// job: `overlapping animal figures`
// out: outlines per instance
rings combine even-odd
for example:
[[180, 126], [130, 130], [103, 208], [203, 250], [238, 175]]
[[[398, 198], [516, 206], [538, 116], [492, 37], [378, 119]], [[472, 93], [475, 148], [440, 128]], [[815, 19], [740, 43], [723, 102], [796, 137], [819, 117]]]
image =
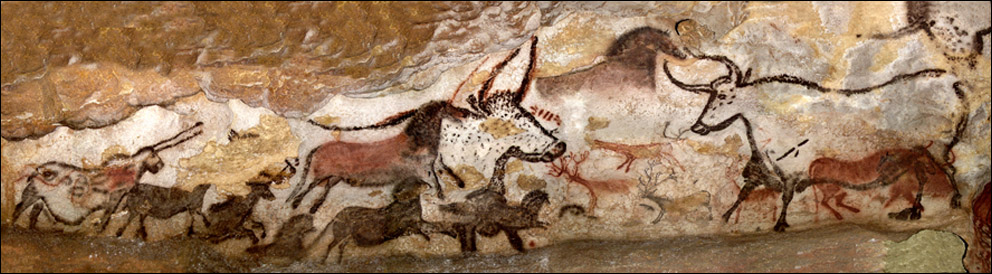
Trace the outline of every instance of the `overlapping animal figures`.
[[[89, 215], [103, 210], [99, 228], [105, 231], [114, 212], [125, 211], [126, 223], [115, 232], [120, 236], [137, 221], [137, 237], [147, 238], [145, 218], [167, 219], [186, 212], [190, 216], [186, 234], [214, 243], [246, 239], [253, 244], [248, 253], [258, 257], [298, 260], [310, 254], [323, 254], [328, 261], [334, 248], [338, 249], [337, 262], [344, 260], [346, 246], [374, 247], [401, 237], [418, 235], [428, 241], [437, 234], [457, 239], [463, 252], [477, 252], [477, 236], [494, 237], [502, 231], [513, 249], [526, 251], [521, 231], [550, 225], [541, 220], [541, 211], [550, 201], [543, 184], [527, 190], [520, 202], [507, 200], [507, 163], [513, 159], [546, 165], [550, 177], [585, 186], [589, 193], [588, 206], [564, 205], [559, 212], [583, 213], [593, 221], [599, 194], [624, 193], [636, 186], [635, 198], [650, 202], [639, 205], [657, 213], [651, 223], [658, 224], [675, 203], [708, 208], [703, 219], [710, 220], [710, 192], [700, 192], [677, 201], [656, 193], [665, 184], [684, 184], [675, 174], [692, 168], [677, 159], [673, 143], [622, 144], [585, 137], [587, 151], [565, 155], [567, 145], [522, 105], [534, 79], [538, 38], [531, 38], [528, 45], [514, 50], [492, 68], [478, 90], [466, 97], [467, 109], [446, 101], [432, 101], [372, 125], [360, 126], [323, 125], [311, 119], [309, 123], [329, 131], [361, 131], [403, 126], [402, 132], [385, 140], [365, 143], [330, 141], [313, 148], [300, 161], [292, 158], [271, 167], [245, 183], [252, 189], [247, 196], [232, 196], [203, 210], [208, 185], [197, 186], [190, 191], [138, 183], [145, 172], [157, 173], [165, 164], [157, 154], [202, 134], [200, 122], [168, 139], [126, 155], [118, 155], [92, 170], [58, 162], [41, 163], [27, 178], [28, 183], [13, 214], [15, 222], [29, 209], [29, 227], [34, 228], [42, 211], [55, 222], [78, 227]], [[726, 223], [743, 202], [760, 191], [781, 195], [782, 207], [773, 230], [782, 232], [789, 226], [786, 217], [793, 197], [809, 188], [818, 194], [816, 203], [838, 220], [862, 210], [848, 202], [848, 193], [887, 188], [889, 196], [883, 207], [909, 205], [888, 213], [889, 219], [919, 220], [923, 213], [923, 198], [948, 198], [950, 207], [960, 207], [953, 150], [960, 140], [968, 115], [959, 113], [967, 101], [964, 86], [943, 69], [927, 69], [901, 74], [879, 84], [855, 89], [832, 89], [790, 74], [753, 78], [750, 69], [744, 72], [729, 57], [688, 54], [677, 48], [667, 32], [645, 27], [621, 36], [613, 48], [606, 68], [589, 71], [644, 70], [641, 85], [658, 93], [654, 83], [655, 57], [659, 51], [676, 59], [721, 63], [728, 73], [707, 83], [685, 83], [678, 78], [692, 67], [671, 69], [686, 62], [660, 64], [668, 81], [679, 89], [707, 97], [707, 102], [697, 118], [676, 139], [707, 136], [718, 131], [739, 130], [746, 142], [746, 164], [728, 177], [744, 177], [735, 202], [721, 215]], [[772, 125], [757, 125], [765, 113], [754, 104], [765, 89], [798, 94], [836, 94], [846, 98], [905, 87], [923, 90], [939, 98], [949, 98], [945, 111], [957, 119], [932, 128], [914, 128], [947, 133], [941, 138], [904, 138], [897, 141], [905, 147], [886, 148], [852, 158], [799, 155], [803, 152], [830, 146], [836, 140], [820, 140], [813, 136], [778, 136]], [[388, 205], [381, 207], [344, 207], [320, 231], [315, 214], [344, 197], [330, 197], [330, 189], [343, 183], [346, 188], [391, 188]], [[584, 177], [580, 168], [594, 150], [625, 158], [615, 171], [626, 175], [637, 161], [644, 158], [649, 166], [636, 180], [596, 180]], [[270, 238], [263, 221], [255, 218], [256, 205], [277, 200], [271, 186], [286, 186], [298, 175], [285, 201], [292, 209], [305, 208], [281, 223], [277, 233]], [[487, 181], [484, 186], [463, 190], [464, 200], [452, 201], [445, 196], [443, 175], [451, 177], [459, 188], [466, 188], [465, 180], [450, 167], [462, 165], [477, 167]], [[506, 90], [495, 88], [496, 80], [518, 55], [526, 65], [520, 85]], [[436, 222], [425, 221], [423, 203], [435, 197], [441, 202], [437, 209], [452, 218]], [[531, 105], [542, 119], [560, 126], [569, 118]], [[580, 77], [552, 79], [547, 90], [564, 94], [565, 84]], [[257, 137], [231, 132], [231, 140]], [[308, 244], [305, 236], [318, 231], [317, 238]], [[616, 69], [620, 61], [640, 62]], [[916, 28], [931, 32], [926, 26], [915, 23]], [[196, 215], [203, 226], [195, 226]], [[916, 122], [910, 119], [895, 122]]]
[[[131, 155], [119, 154], [106, 161], [98, 168], [83, 168], [60, 162], [53, 161], [42, 164], [35, 169], [26, 180], [28, 184], [24, 190], [14, 212], [13, 219], [15, 223], [25, 210], [31, 209], [29, 216], [29, 228], [34, 228], [40, 213], [44, 212], [55, 222], [77, 227], [91, 214], [101, 210], [105, 211], [101, 221], [101, 229], [105, 229], [117, 207], [125, 196], [145, 196], [130, 194], [156, 191], [144, 186], [139, 187], [139, 181], [146, 172], [157, 173], [165, 166], [158, 154], [163, 150], [174, 147], [197, 136], [202, 133], [202, 122], [198, 122], [192, 127], [181, 132], [175, 136], [139, 150]], [[165, 200], [171, 197], [157, 197]], [[144, 212], [141, 219], [149, 214]]]
[[[891, 199], [906, 197], [910, 204], [909, 208], [888, 215], [895, 219], [919, 219], [923, 210], [921, 200], [927, 189], [932, 188], [953, 192], [950, 202], [951, 207], [959, 208], [961, 195], [955, 185], [952, 148], [959, 142], [967, 118], [967, 114], [951, 114], [959, 119], [947, 127], [955, 129], [949, 135], [937, 140], [907, 138], [901, 142], [907, 147], [884, 150], [860, 159], [843, 159], [821, 158], [805, 163], [795, 160], [804, 146], [830, 146], [833, 140], [819, 142], [803, 137], [798, 137], [794, 143], [784, 142], [761, 142], [772, 138], [789, 139], [766, 130], [756, 130], [757, 126], [751, 122], [755, 116], [761, 115], [760, 107], [753, 105], [762, 88], [798, 94], [808, 93], [837, 94], [848, 97], [853, 97], [899, 85], [903, 87], [934, 87], [928, 93], [953, 99], [946, 111], [952, 113], [964, 107], [957, 107], [966, 102], [962, 84], [941, 69], [928, 69], [895, 76], [882, 84], [856, 89], [841, 89], [827, 88], [796, 76], [780, 75], [752, 79], [751, 69], [745, 73], [729, 58], [721, 56], [698, 56], [700, 60], [718, 62], [726, 67], [728, 74], [705, 84], [687, 84], [674, 77], [667, 61], [663, 64], [664, 72], [672, 83], [683, 90], [706, 96], [708, 101], [690, 131], [703, 136], [729, 129], [736, 129], [735, 124], [742, 124], [751, 155], [741, 174], [745, 180], [737, 200], [723, 215], [724, 222], [728, 221], [735, 209], [755, 190], [761, 187], [780, 193], [783, 205], [774, 230], [781, 231], [788, 227], [786, 216], [794, 195], [812, 187], [823, 193], [824, 197], [821, 202], [837, 219], [842, 219], [842, 215], [828, 205], [828, 201], [835, 200], [835, 205], [855, 213], [860, 210], [844, 204], [845, 190], [864, 191], [888, 186], [892, 193]], [[915, 181], [916, 188], [905, 185], [904, 177]], [[911, 119], [904, 119], [902, 123], [919, 123]], [[922, 124], [904, 127], [922, 129]], [[939, 125], [931, 132], [940, 132]], [[781, 153], [777, 158], [771, 155], [777, 152]], [[934, 153], [943, 157], [935, 158]]]
[[[525, 251], [518, 231], [547, 225], [538, 220], [538, 210], [548, 202], [547, 194], [539, 190], [531, 192], [520, 205], [511, 204], [505, 197], [505, 169], [509, 159], [545, 163], [553, 161], [565, 152], [567, 146], [548, 130], [521, 104], [530, 88], [536, 64], [538, 40], [535, 36], [530, 41], [527, 54], [520, 54], [521, 48], [515, 49], [493, 68], [477, 92], [467, 96], [468, 109], [455, 106], [449, 101], [433, 101], [370, 126], [342, 127], [310, 123], [328, 130], [353, 131], [378, 129], [406, 124], [402, 133], [387, 140], [370, 143], [327, 142], [313, 149], [302, 162], [288, 160], [278, 169], [267, 169], [246, 183], [251, 190], [247, 196], [233, 196], [204, 208], [204, 197], [211, 185], [199, 185], [190, 191], [137, 183], [144, 172], [158, 172], [164, 165], [156, 153], [184, 142], [202, 133], [201, 122], [174, 137], [143, 149], [131, 156], [122, 156], [106, 163], [102, 169], [88, 170], [57, 162], [43, 164], [27, 179], [30, 183], [17, 207], [15, 217], [32, 207], [30, 226], [34, 227], [39, 214], [45, 209], [57, 222], [78, 226], [86, 216], [97, 211], [105, 211], [101, 225], [104, 231], [114, 212], [122, 211], [125, 222], [114, 234], [121, 237], [132, 226], [138, 238], [147, 239], [146, 218], [167, 219], [186, 212], [190, 217], [185, 234], [214, 243], [248, 238], [254, 246], [247, 251], [257, 256], [299, 259], [318, 247], [315, 243], [303, 244], [303, 235], [315, 231], [314, 216], [328, 198], [329, 189], [344, 181], [347, 186], [360, 188], [392, 186], [392, 202], [384, 208], [349, 207], [337, 212], [332, 222], [326, 225], [318, 238], [333, 237], [327, 249], [339, 248], [342, 260], [346, 245], [375, 246], [403, 236], [420, 235], [429, 240], [431, 234], [441, 234], [460, 239], [463, 251], [476, 251], [475, 234], [492, 237], [504, 230], [514, 248]], [[454, 179], [459, 187], [465, 187], [463, 180], [450, 169], [449, 164], [476, 164], [489, 171], [490, 183], [470, 194], [466, 201], [442, 204], [440, 208], [459, 219], [435, 224], [423, 220], [420, 194], [435, 195], [444, 201], [441, 177], [444, 173]], [[312, 203], [306, 213], [296, 215], [282, 223], [278, 233], [262, 244], [267, 237], [265, 225], [254, 216], [255, 207], [263, 200], [272, 201], [276, 198], [270, 186], [289, 183], [300, 165], [303, 173], [286, 201], [295, 209], [305, 202]], [[517, 58], [526, 64], [520, 85], [510, 89], [496, 89], [496, 80], [508, 65]], [[257, 137], [232, 131], [229, 135], [232, 141]], [[318, 185], [323, 187], [323, 193], [308, 196]], [[473, 156], [462, 156], [471, 151]]]

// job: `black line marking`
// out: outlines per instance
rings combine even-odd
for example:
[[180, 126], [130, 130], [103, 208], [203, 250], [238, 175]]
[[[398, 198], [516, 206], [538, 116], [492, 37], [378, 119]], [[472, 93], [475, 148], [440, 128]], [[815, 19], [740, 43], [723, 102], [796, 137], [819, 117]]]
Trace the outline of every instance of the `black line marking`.
[[809, 139], [807, 139], [798, 144], [798, 147], [801, 147], [808, 143]]

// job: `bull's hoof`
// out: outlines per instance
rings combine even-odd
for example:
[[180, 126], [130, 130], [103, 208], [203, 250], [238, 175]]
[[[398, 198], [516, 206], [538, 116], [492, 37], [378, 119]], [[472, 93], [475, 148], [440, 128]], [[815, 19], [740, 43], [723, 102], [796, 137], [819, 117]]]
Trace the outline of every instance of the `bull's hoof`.
[[730, 222], [729, 221], [730, 216], [731, 218], [732, 212], [732, 211], [727, 211], [727, 212], [722, 215], [722, 216], [724, 223]]
[[776, 224], [775, 228], [774, 226], [774, 231], [777, 232], [784, 232], [786, 228], [790, 227], [787, 223], [783, 222]]
[[889, 218], [893, 219], [905, 221], [913, 220], [917, 220], [921, 218], [921, 210], [918, 208], [908, 208], [899, 212], [889, 213]]

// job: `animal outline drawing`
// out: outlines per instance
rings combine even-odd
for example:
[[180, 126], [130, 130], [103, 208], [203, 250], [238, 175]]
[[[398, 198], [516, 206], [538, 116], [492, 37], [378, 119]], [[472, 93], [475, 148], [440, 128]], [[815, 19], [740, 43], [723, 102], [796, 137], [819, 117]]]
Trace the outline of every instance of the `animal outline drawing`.
[[179, 145], [201, 134], [202, 121], [198, 123], [170, 138], [140, 149], [131, 155], [121, 154], [115, 155], [96, 168], [84, 168], [56, 161], [47, 162], [37, 167], [27, 178], [28, 185], [24, 190], [14, 212], [12, 222], [16, 221], [25, 210], [31, 208], [29, 228], [34, 228], [40, 213], [44, 210], [55, 222], [73, 226], [79, 226], [86, 217], [95, 212], [102, 210], [106, 211], [101, 221], [101, 230], [105, 230], [111, 216], [127, 192], [139, 183], [145, 172], [156, 174], [164, 167], [164, 163], [157, 153]]
[[[508, 151], [515, 150], [521, 152], [518, 158], [530, 162], [549, 162], [561, 156], [566, 150], [566, 145], [541, 125], [533, 115], [520, 105], [530, 87], [536, 64], [537, 39], [535, 35], [531, 40], [527, 70], [519, 87], [514, 90], [491, 91], [494, 81], [508, 63], [519, 54], [520, 48], [514, 50], [490, 72], [487, 79], [475, 94], [468, 96], [467, 101], [471, 109], [460, 108], [445, 101], [432, 101], [421, 105], [418, 109], [402, 112], [370, 126], [347, 127], [321, 125], [311, 120], [310, 123], [328, 130], [353, 131], [385, 128], [409, 121], [401, 134], [386, 140], [370, 143], [351, 143], [332, 141], [321, 145], [311, 151], [306, 158], [301, 181], [293, 190], [288, 200], [296, 209], [306, 195], [318, 185], [324, 185], [324, 190], [309, 211], [313, 214], [323, 204], [330, 188], [343, 181], [352, 186], [381, 186], [395, 183], [397, 178], [404, 178], [420, 169], [428, 169], [431, 177], [432, 187], [439, 198], [445, 199], [438, 172], [445, 172], [453, 177], [459, 187], [464, 187], [464, 183], [447, 165], [452, 162], [470, 162], [467, 158], [452, 159], [457, 155], [469, 151], [475, 151], [476, 160], [485, 165], [484, 172], [490, 174], [497, 172], [493, 161]], [[487, 127], [504, 127], [511, 130], [506, 136], [497, 136], [480, 128]], [[480, 147], [491, 153], [477, 153]]]
[[[747, 140], [751, 154], [750, 158], [742, 172], [744, 183], [737, 200], [723, 216], [725, 223], [742, 201], [746, 200], [751, 191], [762, 186], [782, 193], [782, 210], [773, 230], [781, 232], [788, 227], [786, 216], [789, 205], [796, 191], [815, 184], [829, 183], [849, 189], [868, 189], [890, 185], [907, 172], [906, 170], [895, 170], [868, 183], [856, 185], [846, 182], [830, 180], [810, 180], [800, 172], [791, 172], [787, 174], [780, 168], [766, 150], [759, 149], [759, 145], [754, 135], [754, 126], [744, 112], [730, 113], [725, 106], [732, 105], [738, 94], [747, 94], [737, 90], [748, 88], [758, 88], [762, 85], [772, 83], [785, 84], [822, 93], [835, 93], [847, 96], [863, 94], [899, 82], [925, 77], [937, 77], [943, 75], [946, 71], [938, 69], [928, 69], [896, 76], [884, 83], [860, 89], [839, 89], [827, 88], [801, 78], [789, 75], [779, 75], [751, 80], [751, 69], [744, 74], [734, 62], [723, 56], [697, 56], [701, 60], [707, 60], [721, 63], [728, 69], [728, 75], [719, 77], [708, 84], [686, 84], [673, 77], [666, 60], [663, 65], [664, 72], [672, 84], [684, 90], [708, 96], [707, 103], [690, 130], [695, 133], [703, 136], [726, 129], [739, 121], [745, 128], [744, 134]], [[953, 140], [946, 145], [945, 163], [950, 157], [951, 149], [958, 143], [966, 117], [957, 123]], [[954, 83], [954, 92], [960, 101], [964, 101], [965, 94], [960, 88], [960, 83]], [[911, 216], [919, 216], [922, 207], [912, 207], [905, 213]], [[955, 195], [951, 200], [952, 207], [959, 206], [960, 194], [955, 186]], [[949, 173], [953, 183], [954, 167], [949, 165]], [[923, 195], [921, 190], [916, 196]]]

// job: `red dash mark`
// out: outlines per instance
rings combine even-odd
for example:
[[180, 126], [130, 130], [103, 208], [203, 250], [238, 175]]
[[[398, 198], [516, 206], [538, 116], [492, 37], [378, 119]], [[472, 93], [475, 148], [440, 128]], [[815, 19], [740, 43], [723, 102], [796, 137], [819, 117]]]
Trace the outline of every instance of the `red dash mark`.
[[529, 246], [532, 248], [536, 247], [536, 243], [533, 241], [529, 241]]

